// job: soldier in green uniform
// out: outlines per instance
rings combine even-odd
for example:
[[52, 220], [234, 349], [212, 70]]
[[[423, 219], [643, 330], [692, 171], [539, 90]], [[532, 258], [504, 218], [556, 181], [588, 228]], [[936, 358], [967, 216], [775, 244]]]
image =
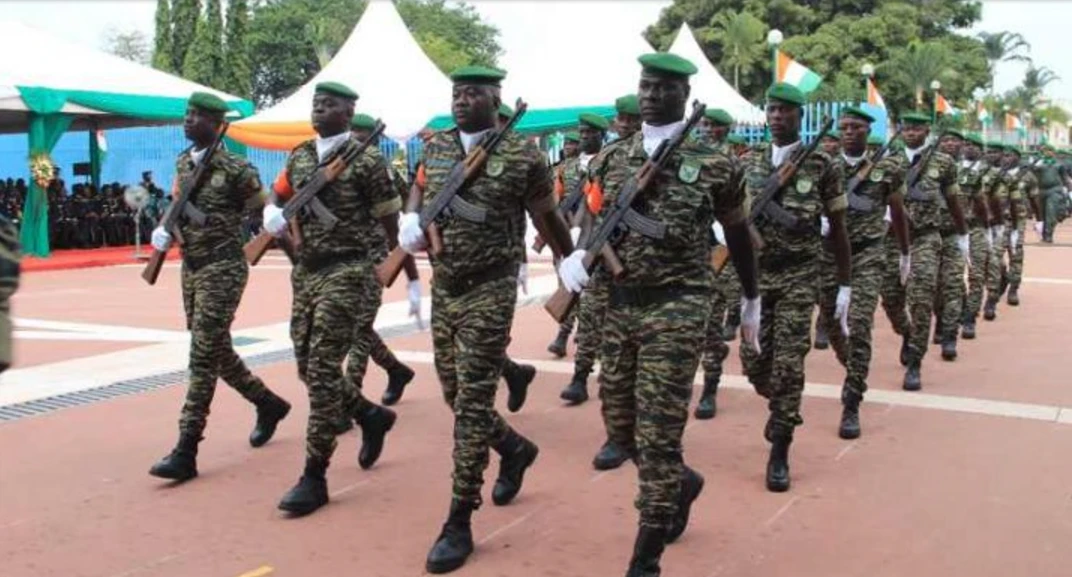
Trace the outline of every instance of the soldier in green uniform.
[[[703, 477], [683, 464], [681, 440], [687, 418], [693, 378], [699, 363], [715, 280], [710, 264], [710, 249], [707, 239], [716, 217], [723, 225], [750, 309], [759, 307], [753, 253], [748, 242], [742, 192], [730, 157], [691, 137], [677, 151], [651, 189], [642, 194], [645, 215], [666, 224], [666, 237], [656, 240], [635, 232], [626, 232], [615, 248], [628, 274], [611, 282], [605, 334], [603, 378], [603, 414], [610, 438], [636, 455], [640, 484], [637, 505], [640, 525], [627, 575], [631, 577], [657, 577], [665, 544], [674, 541], [686, 528], [691, 506], [703, 488]], [[639, 94], [643, 122], [641, 133], [608, 146], [591, 171], [607, 195], [596, 224], [597, 228], [623, 187], [661, 143], [683, 129], [686, 104], [690, 91], [688, 77], [698, 71], [693, 63], [670, 53], [642, 55]], [[579, 292], [590, 279], [582, 263], [586, 251], [579, 249], [561, 263], [559, 274], [568, 291]], [[754, 323], [747, 331], [754, 341]]]
[[1007, 176], [1010, 166], [1005, 162], [1004, 155], [1005, 145], [996, 141], [989, 141], [987, 145], [986, 158], [992, 169], [983, 177], [990, 180], [989, 199], [993, 248], [988, 258], [987, 275], [987, 296], [983, 312], [983, 318], [988, 321], [996, 320], [996, 307], [1008, 286], [1008, 269], [1005, 260], [1010, 238], [1010, 231], [1018, 229], [1018, 212], [1012, 210], [1012, 196], [1019, 193], [1015, 190], [1010, 190], [1007, 184]]
[[12, 336], [13, 326], [10, 314], [10, 298], [16, 291], [19, 285], [20, 275], [21, 250], [18, 239], [18, 231], [14, 224], [4, 216], [0, 214], [0, 373], [5, 372], [12, 364]]
[[[788, 454], [795, 428], [803, 423], [800, 408], [805, 379], [804, 360], [811, 347], [810, 339], [812, 311], [818, 299], [819, 258], [821, 250], [821, 216], [827, 216], [837, 271], [837, 290], [834, 319], [846, 333], [851, 292], [851, 253], [845, 224], [846, 198], [842, 190], [841, 176], [832, 158], [817, 149], [772, 201], [788, 214], [788, 219], [776, 220], [766, 215], [756, 221], [756, 228], [765, 243], [759, 255], [760, 288], [762, 303], [759, 349], [742, 343], [740, 353], [745, 372], [757, 393], [768, 400], [770, 414], [763, 434], [772, 445], [766, 475], [766, 485], [769, 491], [782, 492], [790, 488]], [[745, 161], [745, 182], [749, 199], [753, 202], [762, 194], [767, 179], [802, 146], [800, 129], [805, 97], [799, 89], [786, 83], [776, 83], [768, 89], [766, 113], [773, 143], [761, 145]]]
[[1023, 243], [1028, 215], [1035, 217], [1036, 223], [1036, 231], [1041, 237], [1042, 227], [1042, 209], [1039, 194], [1038, 180], [1029, 167], [1022, 165], [1022, 153], [1019, 147], [1010, 144], [1005, 151], [1005, 163], [1008, 168], [1005, 181], [1010, 193], [1011, 208], [1018, 213], [1016, 228], [1010, 227], [1008, 247], [1009, 258], [1007, 303], [1011, 306], [1017, 306], [1021, 303], [1017, 292], [1022, 279], [1024, 256]]
[[615, 102], [616, 115], [612, 126], [618, 140], [624, 140], [632, 137], [635, 133], [639, 131], [641, 126], [641, 120], [638, 96], [634, 94], [629, 94], [617, 98]]
[[[197, 476], [196, 456], [219, 377], [257, 408], [257, 423], [248, 440], [253, 447], [263, 446], [272, 437], [278, 424], [289, 412], [290, 404], [269, 390], [260, 379], [252, 374], [234, 349], [229, 330], [248, 278], [249, 269], [242, 252], [242, 219], [246, 211], [262, 203], [262, 185], [256, 168], [242, 157], [221, 149], [214, 153], [200, 186], [191, 194], [189, 202], [207, 215], [202, 226], [185, 219], [180, 220], [179, 230], [183, 239], [181, 283], [187, 326], [191, 333], [189, 365], [189, 383], [179, 422], [180, 439], [173, 451], [150, 468], [150, 475], [182, 482]], [[223, 99], [209, 93], [195, 92], [189, 99], [184, 121], [184, 134], [194, 145], [179, 155], [176, 168], [176, 182], [189, 179], [215, 139], [229, 109]], [[165, 252], [172, 243], [171, 234], [158, 226], [151, 234], [152, 246]]]
[[[860, 437], [859, 405], [867, 389], [867, 380], [872, 353], [871, 338], [874, 315], [877, 308], [885, 261], [884, 241], [887, 230], [884, 214], [889, 208], [892, 228], [898, 247], [898, 268], [901, 272], [900, 282], [906, 282], [909, 265], [909, 249], [908, 226], [904, 208], [904, 166], [897, 156], [890, 155], [878, 160], [865, 178], [859, 173], [866, 165], [866, 141], [874, 118], [859, 107], [845, 107], [840, 110], [839, 129], [841, 150], [833, 162], [846, 181], [845, 192], [848, 203], [846, 220], [852, 256], [851, 302], [848, 313], [849, 335], [844, 337], [836, 322], [837, 270], [831, 238], [825, 235], [820, 263], [820, 319], [826, 319], [826, 331], [839, 361], [847, 370], [841, 397], [843, 408], [838, 435], [845, 440]], [[850, 185], [856, 181], [860, 184], [850, 189]]]
[[961, 203], [955, 159], [939, 150], [931, 150], [926, 141], [930, 129], [928, 116], [917, 112], [908, 112], [901, 115], [904, 142], [909, 174], [915, 169], [921, 171], [915, 186], [909, 181], [905, 202], [911, 227], [911, 269], [905, 292], [909, 318], [908, 327], [902, 327], [902, 362], [907, 366], [903, 386], [905, 390], [915, 391], [921, 388], [921, 365], [930, 340], [931, 322], [939, 280], [939, 265], [943, 252], [942, 233], [952, 226], [955, 236], [955, 246], [962, 260], [968, 259], [969, 247], [968, 232]]
[[[939, 228], [942, 239], [938, 276], [938, 289], [935, 295], [935, 328], [933, 342], [941, 345], [941, 357], [948, 362], [957, 359], [956, 341], [959, 334], [966, 289], [964, 283], [965, 268], [970, 266], [970, 235], [968, 239], [969, 255], [962, 254], [959, 243], [961, 239], [956, 226], [950, 215], [951, 211], [944, 211]], [[981, 202], [977, 185], [966, 185], [968, 176], [961, 168], [959, 160], [965, 136], [956, 129], [947, 129], [939, 142], [940, 150], [954, 160], [954, 168], [957, 174], [958, 190], [957, 202], [966, 221], [970, 224], [969, 216], [975, 212], [975, 203]]]
[[969, 227], [970, 265], [968, 272], [968, 289], [964, 297], [961, 322], [961, 336], [966, 339], [974, 339], [976, 335], [976, 321], [982, 306], [989, 257], [993, 249], [993, 231], [988, 227], [991, 220], [989, 199], [991, 195], [990, 191], [993, 181], [989, 176], [991, 167], [982, 157], [983, 140], [978, 134], [969, 133], [962, 148], [963, 159], [960, 166], [960, 186], [965, 195], [972, 199], [972, 211], [966, 215]]
[[1048, 144], [1041, 147], [1041, 157], [1036, 162], [1034, 168], [1038, 182], [1041, 198], [1040, 202], [1043, 218], [1043, 227], [1040, 235], [1042, 242], [1053, 243], [1053, 232], [1062, 212], [1063, 199], [1066, 195], [1065, 188], [1066, 175], [1062, 166], [1057, 162], [1054, 148]]
[[[496, 385], [502, 367], [515, 309], [518, 271], [525, 254], [523, 216], [525, 209], [556, 257], [573, 249], [568, 227], [556, 209], [549, 172], [541, 150], [514, 131], [505, 135], [479, 172], [459, 193], [468, 202], [485, 209], [490, 215], [483, 223], [471, 222], [456, 213], [437, 221], [444, 249], [432, 259], [434, 282], [432, 286], [432, 327], [435, 364], [446, 401], [454, 413], [453, 493], [449, 515], [426, 560], [429, 573], [445, 573], [461, 567], [473, 549], [471, 515], [482, 503], [481, 490], [490, 447], [503, 457], [492, 495], [495, 505], [509, 504], [521, 489], [524, 474], [537, 458], [538, 447], [512, 429], [494, 408]], [[496, 113], [501, 103], [500, 84], [506, 73], [492, 68], [464, 67], [453, 72], [452, 113], [456, 127], [433, 135], [425, 147], [424, 161], [427, 183], [422, 194], [412, 191], [400, 224], [399, 241], [404, 250], [412, 255], [428, 245], [417, 211], [442, 191], [452, 169], [497, 126]]]
[[[343, 361], [349, 351], [352, 367], [359, 367], [361, 374], [351, 376], [360, 383], [371, 345], [372, 325], [383, 296], [373, 266], [382, 237], [375, 229], [382, 226], [388, 239], [394, 238], [401, 201], [389, 178], [387, 166], [377, 147], [369, 147], [317, 194], [318, 200], [339, 219], [332, 227], [320, 221], [312, 211], [302, 210], [295, 216], [302, 240], [296, 252], [297, 263], [292, 274], [293, 300], [290, 328], [300, 380], [308, 387], [310, 408], [306, 435], [305, 468], [297, 484], [282, 497], [278, 508], [294, 515], [310, 514], [328, 502], [326, 471], [335, 450], [341, 422], [352, 419], [362, 427], [364, 440], [358, 459], [362, 467], [369, 467], [379, 456], [386, 435], [396, 420], [394, 412], [369, 402], [343, 373]], [[274, 235], [282, 234], [288, 227], [281, 205], [298, 185], [313, 178], [320, 163], [336, 152], [360, 145], [349, 130], [357, 95], [348, 87], [336, 82], [317, 83], [313, 96], [311, 120], [318, 137], [299, 144], [289, 155], [275, 201], [265, 206], [263, 217], [265, 230]]]

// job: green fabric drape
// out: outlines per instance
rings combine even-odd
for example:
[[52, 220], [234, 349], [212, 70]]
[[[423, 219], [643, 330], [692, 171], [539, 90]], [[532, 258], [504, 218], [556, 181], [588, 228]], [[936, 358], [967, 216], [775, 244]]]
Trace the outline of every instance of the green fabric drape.
[[[70, 125], [73, 118], [60, 113], [66, 101], [65, 95], [59, 92], [42, 88], [25, 88], [19, 87], [20, 95], [31, 112], [28, 135], [30, 158], [42, 153], [47, 154], [51, 152], [60, 138]], [[20, 233], [20, 241], [24, 254], [43, 257], [49, 255], [48, 210], [47, 192], [40, 188], [31, 176], [29, 180], [29, 190], [23, 209], [23, 217]]]
[[101, 172], [103, 159], [97, 136], [97, 131], [99, 127], [95, 122], [89, 131], [89, 152], [91, 181], [94, 187], [99, 191], [101, 187]]

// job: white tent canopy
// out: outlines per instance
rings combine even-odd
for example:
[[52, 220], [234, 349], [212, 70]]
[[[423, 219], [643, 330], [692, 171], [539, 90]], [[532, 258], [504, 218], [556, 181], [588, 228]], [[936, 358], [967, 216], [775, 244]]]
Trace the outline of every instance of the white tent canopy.
[[[355, 109], [383, 120], [386, 126], [385, 135], [398, 140], [405, 140], [415, 134], [435, 116], [449, 111], [452, 84], [427, 56], [413, 38], [391, 1], [371, 0], [357, 25], [331, 62], [310, 81], [288, 97], [275, 105], [235, 124], [233, 138], [260, 147], [275, 136], [281, 145], [287, 136], [307, 138], [313, 133], [309, 124], [312, 100], [316, 84], [325, 81], [336, 81], [349, 86], [360, 95]], [[261, 142], [257, 141], [259, 135], [265, 137]], [[291, 137], [291, 146], [298, 143]]]
[[721, 75], [718, 71], [708, 60], [688, 25], [683, 23], [673, 43], [668, 52], [676, 54], [693, 62], [700, 71], [690, 79], [692, 97], [704, 102], [710, 108], [722, 108], [731, 114], [737, 123], [762, 124], [766, 121], [762, 110], [755, 106], [738, 93]]

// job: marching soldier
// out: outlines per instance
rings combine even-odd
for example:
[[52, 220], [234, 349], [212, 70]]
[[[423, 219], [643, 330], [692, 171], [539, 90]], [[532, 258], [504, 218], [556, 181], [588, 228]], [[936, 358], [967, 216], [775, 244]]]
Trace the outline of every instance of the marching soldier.
[[[904, 186], [904, 167], [896, 156], [888, 155], [869, 166], [864, 157], [869, 154], [865, 148], [874, 118], [858, 107], [841, 108], [839, 124], [841, 151], [835, 159], [835, 165], [847, 183], [845, 192], [848, 203], [846, 218], [852, 257], [852, 297], [848, 312], [849, 335], [844, 336], [835, 322], [837, 287], [837, 269], [830, 237], [824, 238], [821, 268], [820, 318], [826, 319], [826, 331], [839, 361], [847, 370], [841, 397], [843, 408], [838, 435], [845, 440], [860, 437], [859, 405], [867, 389], [867, 379], [872, 355], [871, 336], [884, 269], [886, 224], [884, 215], [888, 206], [899, 251], [900, 282], [904, 283], [908, 273], [909, 250], [908, 227], [903, 204]], [[852, 189], [848, 185], [858, 180], [859, 184]]]
[[[760, 290], [762, 305], [759, 347], [742, 344], [740, 354], [746, 375], [758, 394], [769, 400], [770, 413], [763, 435], [772, 445], [766, 473], [766, 488], [773, 492], [785, 492], [790, 486], [788, 454], [795, 428], [803, 423], [800, 408], [805, 379], [803, 362], [810, 349], [811, 316], [818, 297], [819, 256], [821, 251], [821, 216], [827, 216], [837, 270], [835, 308], [832, 320], [846, 333], [851, 295], [851, 254], [845, 223], [846, 199], [837, 165], [823, 151], [817, 150], [803, 161], [796, 174], [771, 202], [789, 214], [787, 219], [762, 218], [756, 227], [765, 244], [759, 256]], [[753, 202], [762, 194], [768, 178], [803, 147], [800, 137], [801, 118], [806, 100], [802, 92], [791, 84], [777, 83], [768, 89], [766, 111], [772, 142], [754, 151], [745, 162], [745, 180], [749, 199]]]
[[10, 315], [10, 298], [16, 291], [19, 285], [20, 275], [21, 250], [18, 239], [18, 230], [11, 221], [4, 216], [0, 214], [0, 373], [5, 372], [12, 364], [12, 331], [13, 327]]
[[[944, 211], [939, 230], [942, 237], [942, 246], [939, 260], [938, 289], [935, 298], [935, 332], [933, 342], [941, 346], [942, 360], [953, 361], [957, 358], [956, 341], [959, 334], [966, 289], [964, 283], [965, 268], [970, 265], [970, 235], [967, 239], [968, 254], [962, 254], [958, 244], [960, 240], [958, 230], [950, 215], [952, 211]], [[942, 152], [953, 159], [957, 175], [958, 191], [957, 202], [966, 222], [970, 225], [969, 217], [975, 210], [975, 203], [979, 201], [977, 186], [965, 186], [968, 176], [958, 164], [964, 140], [963, 134], [957, 130], [947, 129], [938, 144]]]
[[1064, 168], [1057, 162], [1055, 149], [1050, 144], [1045, 144], [1040, 147], [1041, 158], [1037, 160], [1034, 167], [1040, 191], [1040, 206], [1042, 210], [1042, 215], [1040, 219], [1043, 223], [1040, 234], [1043, 243], [1052, 243], [1054, 229], [1061, 216], [1065, 184], [1067, 176]]
[[[340, 220], [331, 227], [320, 221], [312, 211], [302, 210], [295, 216], [302, 240], [297, 251], [297, 263], [292, 274], [293, 298], [290, 327], [299, 377], [308, 387], [310, 410], [307, 427], [305, 468], [299, 482], [282, 497], [278, 508], [294, 515], [307, 515], [329, 502], [326, 473], [344, 422], [351, 419], [362, 427], [364, 441], [358, 457], [362, 467], [369, 467], [378, 458], [386, 435], [397, 419], [393, 412], [370, 402], [343, 375], [343, 361], [349, 351], [352, 365], [365, 366], [371, 345], [372, 325], [383, 296], [372, 266], [378, 250], [376, 228], [382, 226], [389, 239], [394, 238], [401, 200], [390, 182], [387, 166], [377, 147], [370, 146], [317, 194], [317, 199]], [[289, 227], [281, 206], [294, 193], [298, 184], [311, 181], [323, 161], [336, 154], [342, 155], [360, 144], [349, 131], [357, 94], [338, 82], [322, 82], [315, 86], [311, 118], [317, 137], [302, 143], [292, 151], [275, 185], [276, 199], [264, 207], [263, 221], [265, 230], [279, 236]]]
[[[690, 137], [678, 150], [642, 197], [645, 215], [666, 224], [666, 237], [657, 240], [635, 232], [626, 232], [616, 247], [627, 274], [611, 281], [606, 323], [602, 379], [603, 416], [610, 438], [636, 456], [639, 473], [639, 528], [628, 573], [632, 577], [660, 575], [659, 562], [666, 543], [673, 542], [686, 528], [691, 506], [702, 490], [704, 478], [683, 463], [681, 440], [687, 418], [693, 378], [699, 363], [714, 281], [707, 238], [716, 217], [722, 224], [743, 283], [749, 311], [759, 306], [755, 276], [754, 256], [748, 241], [741, 188], [730, 157]], [[684, 113], [690, 90], [688, 78], [698, 70], [692, 63], [671, 53], [641, 55], [642, 70], [639, 85], [640, 109], [644, 119], [641, 133], [609, 145], [590, 170], [606, 194], [596, 225], [597, 229], [624, 185], [641, 168], [660, 143], [684, 129]], [[567, 290], [578, 293], [590, 279], [582, 262], [586, 252], [578, 249], [560, 265], [560, 276]], [[754, 323], [745, 334], [754, 340]]]
[[961, 323], [961, 336], [966, 339], [974, 339], [976, 335], [976, 321], [982, 306], [989, 256], [993, 249], [993, 232], [988, 228], [991, 217], [989, 207], [991, 180], [987, 176], [990, 172], [991, 167], [982, 157], [983, 140], [979, 135], [972, 133], [966, 135], [966, 141], [962, 149], [964, 157], [961, 164], [961, 187], [968, 197], [973, 199], [973, 210], [967, 216], [969, 227], [970, 260], [971, 264], [968, 271], [968, 288], [964, 300]]
[[[197, 476], [196, 457], [215, 390], [217, 378], [221, 378], [257, 408], [257, 423], [248, 440], [253, 447], [263, 446], [273, 436], [278, 423], [289, 413], [290, 404], [270, 391], [259, 378], [252, 374], [235, 351], [231, 342], [230, 327], [247, 281], [249, 269], [242, 252], [242, 217], [248, 206], [262, 203], [262, 185], [256, 169], [246, 160], [221, 148], [215, 152], [200, 186], [192, 192], [189, 202], [210, 217], [201, 226], [182, 220], [179, 225], [183, 239], [181, 285], [188, 329], [191, 333], [188, 389], [179, 422], [180, 437], [175, 449], [150, 468], [150, 475], [182, 482]], [[196, 92], [189, 99], [184, 122], [184, 134], [194, 145], [179, 155], [176, 170], [176, 183], [189, 179], [215, 139], [229, 109], [223, 100], [212, 94]], [[171, 234], [158, 226], [151, 234], [152, 246], [166, 252], [172, 241]]]
[[1039, 194], [1039, 187], [1037, 178], [1029, 168], [1022, 166], [1022, 153], [1018, 146], [1010, 145], [1005, 148], [1005, 162], [1008, 169], [1006, 173], [1006, 185], [1010, 192], [1010, 199], [1013, 205], [1012, 209], [1018, 213], [1016, 228], [1010, 227], [1009, 238], [1009, 258], [1007, 303], [1011, 306], [1018, 306], [1020, 302], [1018, 292], [1022, 277], [1024, 256], [1023, 243], [1028, 215], [1034, 216], [1036, 232], [1041, 236], [1043, 231], [1043, 214]]
[[[490, 447], [501, 455], [500, 471], [492, 494], [495, 505], [508, 505], [522, 488], [523, 476], [538, 456], [538, 446], [512, 429], [494, 409], [496, 385], [503, 363], [517, 298], [517, 274], [525, 252], [522, 210], [526, 210], [556, 256], [573, 250], [568, 228], [556, 209], [551, 182], [543, 154], [523, 137], [513, 132], [506, 134], [475, 177], [459, 192], [463, 199], [495, 215], [482, 223], [472, 222], [456, 213], [439, 221], [443, 250], [433, 259], [432, 326], [435, 363], [446, 401], [454, 413], [454, 452], [453, 495], [447, 520], [427, 557], [426, 568], [430, 573], [445, 573], [461, 567], [473, 550], [471, 515], [482, 503], [481, 489]], [[452, 111], [456, 127], [433, 135], [424, 151], [425, 187], [413, 189], [400, 223], [399, 242], [410, 255], [425, 249], [428, 244], [418, 213], [422, 205], [440, 194], [453, 167], [464, 159], [497, 125], [497, 111], [501, 103], [500, 87], [505, 71], [473, 66], [453, 71]]]
[[624, 140], [632, 137], [635, 133], [639, 131], [641, 126], [641, 120], [638, 96], [634, 94], [630, 94], [619, 97], [615, 101], [616, 116], [613, 122], [613, 130], [617, 136], [617, 140]]
[[986, 157], [992, 168], [984, 178], [990, 180], [990, 197], [991, 227], [993, 242], [993, 249], [988, 259], [987, 278], [987, 297], [982, 317], [988, 321], [996, 320], [996, 308], [1008, 285], [1008, 269], [1005, 260], [1011, 238], [1011, 231], [1016, 230], [1019, 237], [1018, 224], [1021, 217], [1017, 211], [1012, 210], [1012, 196], [1019, 198], [1019, 190], [1008, 188], [1006, 175], [1010, 168], [1004, 157], [1005, 146], [996, 140], [987, 143]]

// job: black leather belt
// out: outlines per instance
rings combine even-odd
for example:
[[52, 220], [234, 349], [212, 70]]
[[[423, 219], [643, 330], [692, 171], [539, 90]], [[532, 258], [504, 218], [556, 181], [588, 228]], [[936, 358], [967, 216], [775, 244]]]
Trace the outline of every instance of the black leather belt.
[[366, 257], [367, 253], [363, 251], [346, 251], [342, 252], [333, 252], [304, 254], [300, 256], [300, 264], [308, 273], [315, 273], [335, 265], [346, 263], [351, 263], [359, 261]]
[[704, 290], [694, 287], [688, 287], [676, 285], [648, 286], [610, 286], [610, 303], [614, 306], [626, 306], [643, 307], [662, 304], [684, 296], [703, 294]]
[[185, 254], [182, 255], [183, 265], [191, 272], [196, 272], [206, 266], [219, 262], [231, 260], [244, 260], [244, 256], [241, 247], [236, 244], [228, 244], [223, 247], [215, 249], [209, 254], [202, 257], [191, 257]]
[[506, 263], [487, 268], [454, 278], [438, 275], [434, 276], [432, 282], [435, 287], [446, 292], [450, 297], [458, 297], [483, 284], [518, 274], [518, 265], [514, 263]]

